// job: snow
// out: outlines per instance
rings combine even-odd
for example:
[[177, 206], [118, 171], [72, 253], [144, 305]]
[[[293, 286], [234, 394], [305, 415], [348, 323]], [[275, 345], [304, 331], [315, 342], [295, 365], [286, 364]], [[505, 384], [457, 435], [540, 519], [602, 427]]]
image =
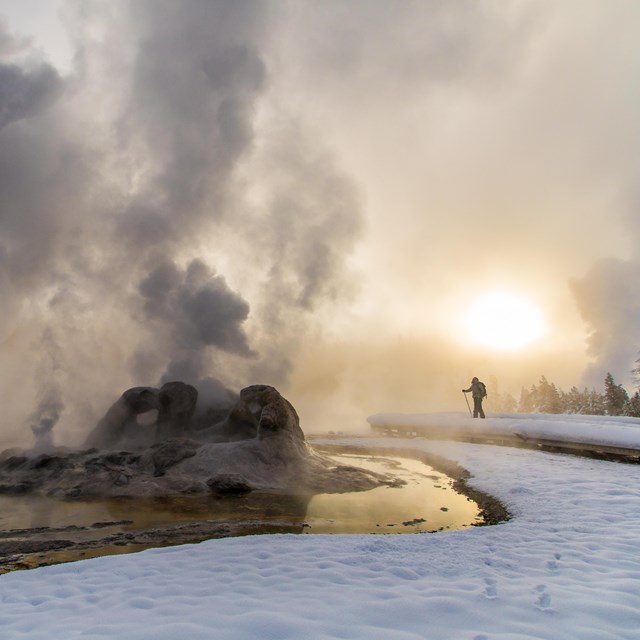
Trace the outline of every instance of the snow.
[[[376, 535], [274, 535], [224, 539], [47, 567], [0, 576], [0, 624], [2, 640], [74, 639], [162, 640], [330, 638], [353, 639], [523, 640], [527, 639], [636, 640], [640, 635], [640, 466], [530, 450], [438, 440], [357, 437], [330, 442], [428, 450], [458, 461], [473, 474], [471, 484], [502, 499], [514, 517], [501, 525], [434, 534]], [[639, 423], [598, 418], [556, 416], [491, 418], [506, 429], [544, 429], [589, 442], [593, 436], [624, 447], [635, 441]], [[449, 416], [452, 426], [476, 427], [468, 424]]]
[[571, 442], [583, 442], [589, 444], [615, 446], [625, 448], [640, 449], [640, 418], [617, 416], [603, 416], [497, 413], [486, 419], [473, 419], [469, 415], [456, 412], [446, 413], [416, 414], [382, 413], [371, 416], [367, 419], [372, 426], [416, 427], [425, 433], [431, 432], [440, 435], [449, 430], [457, 435], [461, 433], [480, 433], [498, 435], [510, 435], [517, 434], [531, 438], [548, 439]]

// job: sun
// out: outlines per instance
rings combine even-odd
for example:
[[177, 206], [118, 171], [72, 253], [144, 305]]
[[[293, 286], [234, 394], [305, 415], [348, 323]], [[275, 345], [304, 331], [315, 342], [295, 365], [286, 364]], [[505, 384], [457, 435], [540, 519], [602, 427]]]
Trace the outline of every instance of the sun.
[[545, 323], [541, 312], [535, 305], [524, 296], [504, 291], [495, 291], [485, 296], [471, 305], [466, 314], [464, 324], [466, 337], [479, 345], [500, 350], [516, 350], [525, 347], [543, 336], [546, 331]]

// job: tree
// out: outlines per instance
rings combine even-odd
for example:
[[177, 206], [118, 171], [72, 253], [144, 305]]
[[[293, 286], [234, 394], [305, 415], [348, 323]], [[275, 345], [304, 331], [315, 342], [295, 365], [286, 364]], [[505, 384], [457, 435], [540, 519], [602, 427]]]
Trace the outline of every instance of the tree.
[[518, 405], [518, 412], [523, 413], [529, 413], [533, 412], [533, 396], [535, 392], [535, 387], [532, 387], [530, 391], [525, 388], [523, 386], [521, 390], [520, 399]]
[[518, 404], [514, 397], [509, 392], [503, 392], [505, 393], [489, 394], [491, 401], [491, 406], [492, 411], [503, 413], [513, 413], [518, 411]]
[[605, 391], [604, 395], [605, 403], [605, 407], [607, 415], [614, 416], [622, 415], [624, 412], [625, 406], [629, 401], [629, 397], [625, 389], [620, 385], [615, 383], [614, 379], [611, 373], [607, 373], [605, 380]]
[[540, 381], [534, 392], [534, 398], [535, 410], [539, 412], [557, 414], [562, 412], [562, 404], [559, 391], [554, 383], [549, 383], [545, 376], [541, 376]]
[[632, 417], [640, 417], [640, 392], [636, 391], [631, 398], [630, 398], [625, 406], [624, 415]]
[[579, 391], [577, 387], [573, 386], [568, 393], [564, 393], [562, 397], [564, 412], [571, 414], [584, 414], [587, 404], [588, 394], [588, 390], [585, 388], [583, 392]]
[[506, 392], [502, 394], [501, 401], [501, 411], [508, 413], [513, 413], [517, 411], [518, 404], [514, 397], [510, 393]]
[[633, 378], [635, 383], [637, 387], [640, 387], [640, 356], [635, 362], [635, 366], [632, 370], [631, 373], [633, 374]]
[[591, 391], [587, 392], [585, 409], [583, 413], [589, 415], [606, 415], [606, 403], [603, 395], [599, 393], [593, 388]]

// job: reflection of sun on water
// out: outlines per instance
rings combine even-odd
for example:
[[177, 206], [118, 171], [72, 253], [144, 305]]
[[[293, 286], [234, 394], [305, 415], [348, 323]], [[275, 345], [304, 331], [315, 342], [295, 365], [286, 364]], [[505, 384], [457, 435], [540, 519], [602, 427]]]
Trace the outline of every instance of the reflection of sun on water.
[[306, 515], [307, 533], [409, 533], [447, 531], [466, 528], [482, 522], [477, 503], [454, 490], [452, 479], [418, 460], [392, 457], [372, 457], [357, 455], [330, 456], [339, 464], [353, 465], [381, 473], [388, 473], [407, 482], [399, 488], [384, 486], [365, 491], [336, 494], [316, 494], [308, 502]]
[[545, 323], [540, 310], [524, 297], [503, 291], [497, 291], [487, 295], [473, 304], [467, 313], [464, 324], [464, 330], [467, 338], [480, 345], [496, 349], [511, 350], [522, 348], [544, 335], [546, 331]]

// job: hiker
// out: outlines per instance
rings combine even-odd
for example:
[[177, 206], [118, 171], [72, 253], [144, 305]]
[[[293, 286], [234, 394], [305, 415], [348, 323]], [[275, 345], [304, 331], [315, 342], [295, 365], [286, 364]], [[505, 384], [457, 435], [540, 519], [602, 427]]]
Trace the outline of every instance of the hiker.
[[487, 396], [486, 387], [484, 383], [480, 381], [477, 377], [473, 377], [470, 388], [461, 390], [465, 393], [472, 392], [474, 403], [473, 417], [477, 418], [478, 414], [482, 420], [486, 417], [482, 407], [482, 401]]

